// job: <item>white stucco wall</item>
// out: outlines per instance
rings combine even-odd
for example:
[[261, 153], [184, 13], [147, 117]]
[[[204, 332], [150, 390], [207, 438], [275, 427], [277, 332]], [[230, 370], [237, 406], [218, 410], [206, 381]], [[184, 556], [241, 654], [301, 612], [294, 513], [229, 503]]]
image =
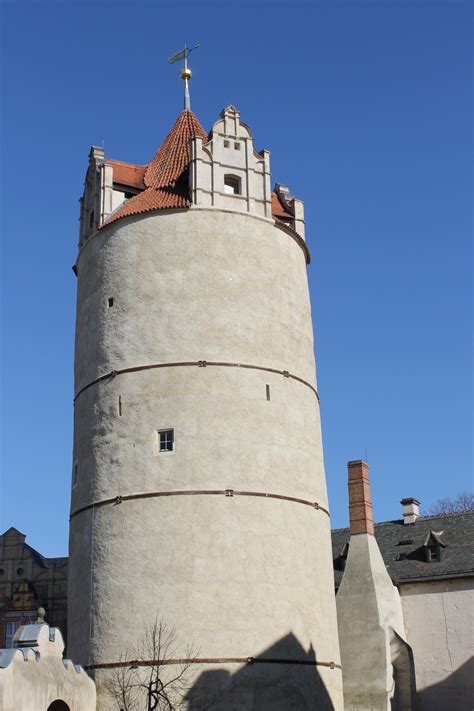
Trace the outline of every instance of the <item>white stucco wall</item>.
[[[399, 594], [388, 573], [374, 535], [364, 533], [351, 536], [345, 570], [336, 599], [344, 686], [344, 711], [388, 711], [394, 707], [391, 700], [394, 693], [393, 666], [393, 655], [394, 631], [398, 637], [401, 645], [406, 638]], [[408, 711], [411, 707], [409, 700], [396, 707]], [[405, 695], [410, 697], [405, 688]]]
[[442, 581], [422, 582], [400, 585], [400, 592], [407, 635], [414, 654], [419, 711], [446, 711], [446, 709], [460, 711], [471, 711], [474, 699], [473, 672], [472, 658], [474, 647], [474, 578]]
[[[0, 650], [0, 710], [5, 711], [46, 711], [54, 701], [64, 701], [71, 711], [96, 711], [96, 693], [94, 683], [81, 667], [74, 665], [71, 660], [63, 660], [64, 643], [59, 629], [50, 628], [48, 624], [33, 624], [20, 627], [15, 636], [15, 643], [22, 647]], [[30, 638], [31, 646], [20, 643], [22, 635]]]
[[[213, 126], [210, 140], [203, 145], [202, 137], [194, 137], [191, 142], [190, 185], [193, 204], [205, 207], [210, 206], [244, 212], [271, 219], [270, 155], [268, 151], [256, 152], [251, 131], [248, 126], [240, 121], [240, 114], [234, 106], [229, 106], [221, 113], [221, 117]], [[232, 175], [240, 180], [240, 194], [229, 196], [225, 191], [225, 175]]]
[[[203, 658], [258, 656], [281, 640], [296, 638], [303, 656], [339, 663], [329, 519], [324, 512], [296, 502], [242, 496], [202, 495], [141, 499], [86, 510], [71, 519], [69, 590], [69, 652], [85, 665], [116, 661], [136, 642], [145, 624], [159, 614], [170, 625], [175, 625], [184, 644], [193, 639]], [[269, 220], [218, 210], [194, 208], [122, 220], [92, 237], [79, 253], [76, 347], [76, 392], [104, 373], [148, 364], [199, 360], [240, 363], [285, 370], [316, 386], [311, 317], [305, 258], [302, 248]], [[78, 482], [72, 492], [72, 511], [104, 498], [151, 491], [231, 489], [297, 497], [327, 506], [318, 401], [310, 386], [276, 373], [241, 368], [192, 366], [125, 373], [88, 388], [76, 399], [74, 461], [78, 462]], [[318, 708], [342, 710], [341, 670], [321, 667], [299, 667], [323, 681], [328, 697]], [[273, 665], [256, 665], [241, 677], [249, 687], [245, 709], [263, 711], [268, 707], [251, 690]], [[156, 429], [175, 429], [175, 452], [156, 454]], [[312, 708], [315, 685], [302, 684], [305, 707]], [[279, 664], [279, 685], [285, 687], [285, 675], [295, 672]], [[217, 668], [235, 675], [241, 664], [222, 664]], [[279, 656], [293, 654], [283, 640]], [[100, 708], [107, 708], [99, 685]]]

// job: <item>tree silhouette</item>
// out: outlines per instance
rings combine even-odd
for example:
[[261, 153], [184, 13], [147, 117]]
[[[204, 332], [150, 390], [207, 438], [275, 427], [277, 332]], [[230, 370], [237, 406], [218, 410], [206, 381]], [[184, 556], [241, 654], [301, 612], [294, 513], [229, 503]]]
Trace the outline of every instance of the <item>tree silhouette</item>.
[[196, 661], [197, 651], [192, 644], [187, 646], [183, 659], [178, 654], [178, 640], [175, 627], [170, 627], [157, 617], [153, 623], [145, 627], [142, 638], [136, 645], [121, 656], [119, 666], [110, 672], [104, 684], [107, 691], [114, 700], [118, 711], [174, 711], [181, 708], [191, 683], [190, 667]]
[[440, 498], [432, 504], [428, 510], [428, 515], [440, 515], [454, 513], [459, 513], [474, 510], [474, 496], [471, 492], [465, 491], [460, 493], [453, 499], [448, 497]]

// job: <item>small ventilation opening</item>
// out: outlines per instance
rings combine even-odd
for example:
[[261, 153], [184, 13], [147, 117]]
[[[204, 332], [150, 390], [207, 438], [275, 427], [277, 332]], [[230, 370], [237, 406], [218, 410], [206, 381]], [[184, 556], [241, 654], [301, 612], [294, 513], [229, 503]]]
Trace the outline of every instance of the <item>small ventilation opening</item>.
[[108, 300], [108, 308], [113, 307], [114, 303], [114, 299], [113, 297], [109, 297]]
[[267, 401], [270, 401], [271, 397], [270, 390], [270, 386], [268, 383], [266, 386], [266, 397]]

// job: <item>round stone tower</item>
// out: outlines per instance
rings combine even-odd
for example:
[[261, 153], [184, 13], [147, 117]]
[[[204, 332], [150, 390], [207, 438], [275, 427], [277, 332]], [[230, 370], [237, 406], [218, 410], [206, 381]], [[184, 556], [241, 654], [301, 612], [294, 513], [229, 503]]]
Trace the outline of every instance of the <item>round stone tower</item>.
[[281, 184], [270, 190], [269, 152], [254, 150], [252, 133], [230, 105], [207, 135], [192, 112], [185, 109], [151, 163], [143, 167], [106, 159], [101, 149], [92, 148], [81, 209], [81, 236], [75, 269], [78, 279], [75, 367], [75, 422], [69, 568], [69, 655], [95, 673], [100, 709], [114, 708], [103, 679], [127, 660], [155, 617], [176, 630], [176, 649], [167, 666], [186, 656], [190, 642], [197, 651], [191, 659], [192, 677], [187, 688], [188, 709], [198, 711], [204, 698], [213, 702], [207, 707], [222, 710], [342, 709], [342, 688], [334, 591], [329, 518], [324, 471], [309, 294], [306, 271], [310, 253], [305, 243], [303, 205]]

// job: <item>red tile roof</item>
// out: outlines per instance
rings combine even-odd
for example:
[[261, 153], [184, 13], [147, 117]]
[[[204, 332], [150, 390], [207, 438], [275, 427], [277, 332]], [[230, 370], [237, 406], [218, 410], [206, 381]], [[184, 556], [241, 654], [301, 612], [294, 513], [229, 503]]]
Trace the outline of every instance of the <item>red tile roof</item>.
[[[154, 210], [170, 208], [184, 208], [189, 206], [189, 192], [187, 174], [190, 158], [190, 150], [189, 141], [194, 136], [200, 136], [207, 142], [207, 135], [193, 112], [186, 110], [181, 113], [172, 129], [150, 163], [145, 168], [143, 179], [145, 190], [124, 203], [107, 221], [104, 226], [124, 217], [148, 212]], [[114, 167], [114, 182], [119, 182], [115, 177]]]
[[160, 188], [174, 186], [189, 165], [190, 159], [190, 139], [195, 136], [199, 136], [207, 143], [207, 135], [194, 113], [189, 110], [181, 112], [174, 126], [148, 166], [144, 179], [146, 187]]
[[147, 169], [147, 165], [144, 166], [129, 164], [118, 160], [106, 159], [106, 163], [113, 166], [113, 182], [125, 186], [143, 190], [145, 187], [144, 180], [144, 176]]
[[275, 192], [272, 192], [271, 196], [272, 206], [272, 216], [277, 219], [279, 218], [284, 220], [293, 219], [295, 218], [289, 211], [286, 207], [284, 207], [280, 200]]

